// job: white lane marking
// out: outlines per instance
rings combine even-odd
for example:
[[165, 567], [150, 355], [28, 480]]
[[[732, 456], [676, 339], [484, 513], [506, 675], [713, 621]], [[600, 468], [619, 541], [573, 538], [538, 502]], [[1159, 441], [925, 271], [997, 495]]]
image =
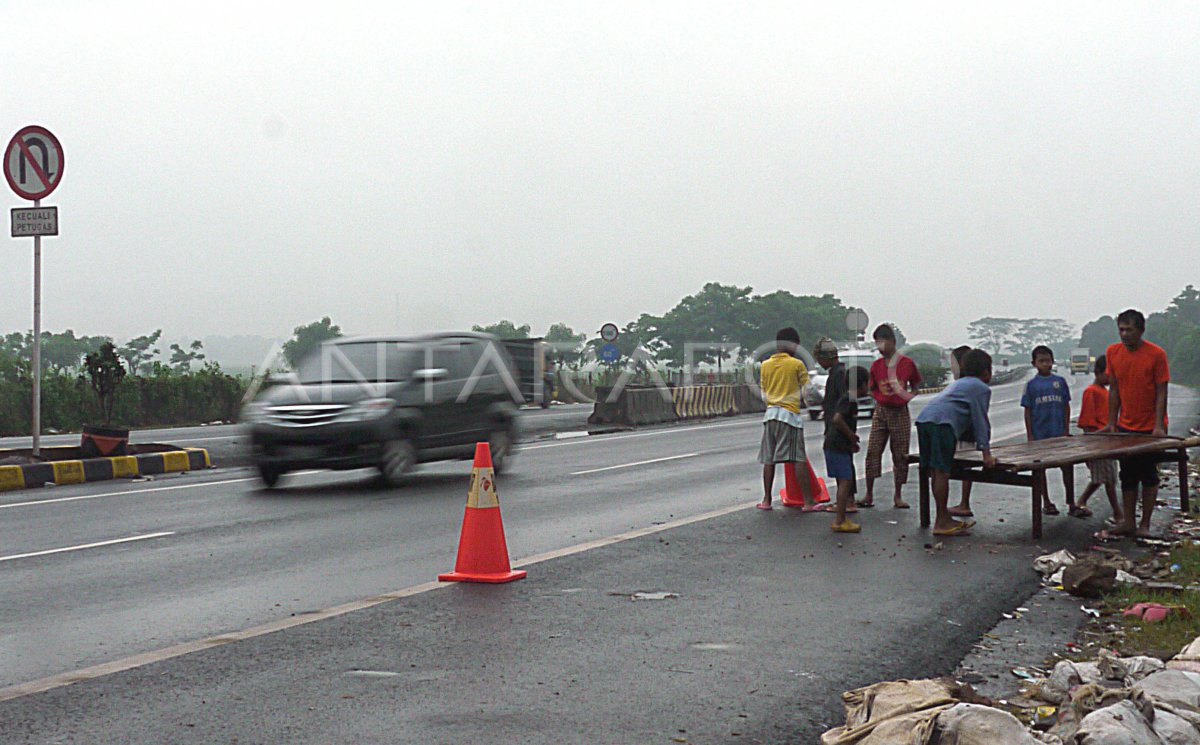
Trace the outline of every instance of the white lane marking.
[[0, 562], [50, 555], [132, 542], [174, 535], [174, 532], [160, 532], [134, 536], [73, 546], [26, 553], [0, 557]]
[[231, 435], [227, 436], [215, 436], [199, 438], [177, 439], [171, 439], [169, 443], [188, 443], [236, 439], [242, 436], [240, 435]]
[[581, 438], [576, 442], [562, 442], [547, 444], [527, 446], [518, 446], [521, 452], [541, 449], [563, 447], [592, 443], [606, 443], [635, 438], [660, 436], [682, 432], [689, 432], [712, 429], [752, 425], [761, 425], [762, 421], [759, 417], [736, 422], [719, 424], [712, 424], [678, 427], [671, 427], [653, 431], [633, 434], [617, 435], [600, 435], [592, 436], [586, 439]]
[[584, 475], [633, 467], [683, 459], [690, 458], [698, 456], [698, 453], [685, 454], [666, 457], [630, 463], [611, 466], [574, 472], [569, 475], [575, 476]]
[[88, 500], [116, 496], [138, 495], [156, 492], [196, 488], [252, 481], [256, 478], [240, 478], [235, 479], [179, 485], [141, 489], [135, 489], [97, 494], [66, 497], [2, 504], [0, 504], [0, 509], [34, 506]]
[[[135, 488], [127, 490], [97, 494], [46, 499], [5, 504], [0, 504], [0, 509], [43, 505], [96, 499], [106, 497], [131, 496], [157, 492], [258, 481], [257, 477], [240, 478], [160, 487], [153, 487], [141, 489]], [[328, 473], [332, 474], [338, 472], [329, 472], [315, 469], [290, 472], [287, 477], [309, 476], [317, 474]]]

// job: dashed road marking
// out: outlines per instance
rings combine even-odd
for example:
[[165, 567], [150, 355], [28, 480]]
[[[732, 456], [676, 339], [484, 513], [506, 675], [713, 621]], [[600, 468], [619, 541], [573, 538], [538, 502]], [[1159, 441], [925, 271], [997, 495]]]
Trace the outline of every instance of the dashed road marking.
[[697, 457], [698, 453], [685, 454], [665, 457], [635, 462], [592, 469], [574, 472], [569, 475], [577, 476], [622, 469], [665, 462]]

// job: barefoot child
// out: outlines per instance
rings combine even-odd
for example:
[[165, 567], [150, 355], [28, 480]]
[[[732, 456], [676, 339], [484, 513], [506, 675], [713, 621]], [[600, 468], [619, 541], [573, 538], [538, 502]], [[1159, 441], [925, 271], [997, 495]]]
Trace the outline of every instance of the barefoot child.
[[[1098, 432], [1106, 426], [1108, 421], [1109, 393], [1107, 389], [1109, 378], [1106, 368], [1106, 357], [1102, 354], [1096, 358], [1094, 369], [1095, 381], [1084, 390], [1077, 426], [1085, 432]], [[1112, 521], [1114, 525], [1122, 524], [1124, 520], [1123, 513], [1116, 487], [1117, 478], [1116, 463], [1113, 459], [1096, 459], [1087, 463], [1091, 480], [1077, 502], [1079, 517], [1086, 517], [1092, 514], [1086, 506], [1087, 501], [1102, 485], [1105, 489], [1112, 511]]]
[[974, 349], [965, 356], [962, 368], [962, 377], [951, 384], [922, 410], [916, 420], [921, 468], [932, 470], [933, 492], [936, 510], [933, 534], [940, 536], [967, 536], [971, 527], [975, 524], [973, 520], [957, 521], [948, 510], [949, 481], [957, 444], [969, 430], [973, 431], [977, 448], [983, 452], [983, 463], [986, 468], [994, 468], [997, 463], [990, 450], [990, 423], [988, 417], [991, 393], [992, 361], [990, 355], [980, 349]]
[[[1026, 385], [1020, 404], [1025, 410], [1024, 419], [1028, 442], [1070, 435], [1070, 388], [1065, 379], [1053, 373], [1054, 354], [1047, 346], [1039, 345], [1032, 350], [1031, 360], [1038, 373]], [[1062, 467], [1064, 487], [1069, 513], [1078, 517], [1070, 477], [1072, 466]], [[1046, 492], [1043, 496], [1042, 514], [1053, 515], [1061, 514]]]
[[852, 504], [857, 481], [855, 473], [853, 455], [861, 449], [859, 437], [856, 432], [857, 420], [857, 399], [867, 395], [869, 373], [866, 369], [857, 366], [845, 371], [848, 380], [841, 386], [842, 394], [832, 408], [832, 424], [826, 428], [824, 448], [827, 475], [836, 479], [837, 490], [836, 501], [836, 517], [831, 527], [835, 532], [848, 533], [860, 533], [861, 526], [848, 520], [846, 515]]
[[[763, 422], [763, 432], [758, 459], [763, 466], [764, 498], [756, 507], [765, 510], [771, 510], [772, 492], [776, 464], [783, 463], [786, 467], [795, 468], [797, 463], [806, 463], [803, 429], [803, 419], [800, 412], [802, 389], [810, 380], [804, 362], [794, 356], [799, 347], [799, 334], [795, 328], [789, 327], [777, 331], [776, 340], [777, 352], [761, 365], [761, 392], [767, 407]], [[812, 495], [808, 478], [797, 478], [804, 504], [803, 511], [811, 512], [819, 509]]]

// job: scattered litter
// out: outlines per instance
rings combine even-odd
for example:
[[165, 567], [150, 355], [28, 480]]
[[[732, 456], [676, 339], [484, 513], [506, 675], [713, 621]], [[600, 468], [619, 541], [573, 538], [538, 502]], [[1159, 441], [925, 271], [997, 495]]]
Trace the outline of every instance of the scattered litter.
[[1099, 610], [1091, 608], [1086, 607], [1081, 605], [1080, 610], [1086, 614], [1091, 616], [1095, 618], [1099, 618], [1101, 614]]
[[1034, 560], [1033, 565], [1034, 570], [1046, 577], [1053, 575], [1059, 570], [1076, 562], [1076, 557], [1069, 551], [1063, 549], [1050, 554], [1046, 554], [1038, 557]]
[[1191, 615], [1186, 606], [1178, 605], [1165, 605], [1157, 603], [1138, 603], [1122, 611], [1122, 616], [1130, 616], [1139, 618], [1148, 623], [1154, 623], [1159, 622], [1172, 615], [1176, 615], [1189, 619]]
[[959, 627], [961, 627], [963, 624], [950, 619], [947, 619], [947, 623], [954, 626]]

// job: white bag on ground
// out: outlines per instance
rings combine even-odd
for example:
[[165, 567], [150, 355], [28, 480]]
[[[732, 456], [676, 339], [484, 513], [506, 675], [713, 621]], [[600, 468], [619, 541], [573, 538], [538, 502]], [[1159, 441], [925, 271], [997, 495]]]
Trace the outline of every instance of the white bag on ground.
[[1050, 554], [1046, 554], [1038, 557], [1033, 561], [1033, 569], [1044, 577], [1053, 575], [1061, 569], [1076, 562], [1076, 557], [1070, 552], [1064, 549]]
[[1136, 684], [1133, 689], [1143, 692], [1156, 702], [1166, 703], [1177, 709], [1184, 709], [1200, 713], [1200, 673], [1169, 669], [1154, 673]]
[[1170, 660], [1167, 664], [1167, 668], [1185, 670], [1195, 672], [1200, 672], [1200, 637], [1198, 637], [1182, 649], [1179, 654]]
[[1154, 731], [1151, 724], [1135, 704], [1129, 701], [1124, 701], [1117, 704], [1095, 711], [1083, 719], [1074, 739], [1075, 745], [1164, 745], [1163, 741]]
[[1007, 745], [1062, 745], [1062, 741], [1056, 736], [1030, 732], [1016, 717], [1002, 710], [980, 705], [961, 703], [941, 712], [937, 717], [938, 745], [996, 745], [1000, 743]]
[[1099, 673], [1107, 680], [1121, 682], [1123, 686], [1129, 687], [1148, 676], [1165, 668], [1164, 662], [1156, 658], [1143, 656], [1120, 658], [1106, 650], [1101, 650], [1097, 661]]

